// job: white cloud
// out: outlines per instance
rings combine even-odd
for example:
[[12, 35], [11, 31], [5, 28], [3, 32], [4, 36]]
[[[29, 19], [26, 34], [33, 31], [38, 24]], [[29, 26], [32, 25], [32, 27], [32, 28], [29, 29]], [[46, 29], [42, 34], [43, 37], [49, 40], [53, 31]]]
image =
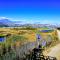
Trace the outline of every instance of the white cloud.
[[18, 23], [29, 23], [33, 24], [33, 23], [37, 24], [41, 23], [42, 24], [60, 24], [59, 20], [58, 19], [56, 20], [47, 20], [35, 19], [36, 20], [30, 19], [22, 19], [18, 18], [20, 19], [16, 18], [12, 18], [4, 17], [0, 17], [0, 21], [2, 19], [8, 19], [12, 21], [21, 21]]
[[49, 24], [54, 23], [52, 21], [48, 20], [42, 20], [41, 23], [44, 23]]
[[58, 21], [50, 20], [41, 20], [39, 21], [43, 24], [58, 24]]
[[6, 17], [0, 17], [0, 19], [6, 19]]
[[12, 18], [4, 17], [0, 17], [0, 20], [5, 19], [14, 20]]

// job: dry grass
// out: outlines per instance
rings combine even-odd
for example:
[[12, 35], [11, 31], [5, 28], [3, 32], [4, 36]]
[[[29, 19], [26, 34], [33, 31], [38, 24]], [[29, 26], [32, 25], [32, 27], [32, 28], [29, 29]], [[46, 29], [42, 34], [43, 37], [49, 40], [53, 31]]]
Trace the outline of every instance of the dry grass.
[[[27, 38], [26, 42], [32, 42], [36, 41], [36, 37], [37, 30], [39, 30], [41, 29], [39, 28], [36, 30], [16, 30], [12, 28], [0, 28], [0, 34], [6, 34], [17, 35], [21, 35]], [[52, 38], [52, 40], [56, 41], [57, 34], [56, 33], [58, 32], [54, 31], [53, 32], [47, 33], [40, 33], [39, 31], [39, 33], [45, 41], [46, 39], [47, 41], [47, 37], [49, 34]], [[24, 42], [24, 41], [23, 40], [23, 42]], [[18, 43], [18, 42], [17, 41], [17, 43]]]

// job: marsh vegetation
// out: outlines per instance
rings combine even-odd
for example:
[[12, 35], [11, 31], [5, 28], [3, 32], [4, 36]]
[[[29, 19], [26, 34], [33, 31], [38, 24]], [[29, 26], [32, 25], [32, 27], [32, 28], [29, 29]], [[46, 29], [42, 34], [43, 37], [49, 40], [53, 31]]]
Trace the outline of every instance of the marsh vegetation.
[[[56, 42], [58, 41], [57, 33], [56, 30], [53, 30], [51, 31], [49, 30], [47, 33], [46, 28], [32, 28], [32, 27], [29, 28], [28, 26], [27, 28], [0, 28], [0, 37], [3, 37], [4, 36], [5, 37], [5, 40], [3, 42], [0, 42], [0, 60], [15, 60], [16, 59], [16, 60], [21, 58], [22, 59], [23, 57], [25, 57], [25, 54], [29, 54], [29, 53], [32, 49], [35, 48], [36, 45], [36, 40], [38, 39], [36, 38], [36, 34], [39, 34], [41, 36], [40, 40], [43, 40], [41, 41], [41, 44], [43, 41], [46, 41], [46, 44], [45, 47], [53, 46], [53, 43], [56, 44]], [[45, 31], [43, 31], [44, 29]], [[46, 31], [46, 32], [45, 31]]]

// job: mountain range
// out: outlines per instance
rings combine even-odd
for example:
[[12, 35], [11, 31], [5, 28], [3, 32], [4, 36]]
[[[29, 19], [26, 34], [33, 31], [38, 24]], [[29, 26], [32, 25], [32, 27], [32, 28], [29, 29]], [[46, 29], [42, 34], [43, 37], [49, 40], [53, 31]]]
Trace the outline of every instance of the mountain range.
[[18, 26], [23, 27], [25, 27], [30, 26], [34, 28], [43, 27], [55, 28], [59, 26], [60, 26], [60, 25], [56, 25], [46, 24], [22, 24], [22, 21], [12, 21], [6, 18], [2, 18], [1, 20], [0, 18], [0, 27], [20, 27]]
[[14, 26], [15, 24], [11, 21], [8, 19], [0, 19], [0, 27], [5, 27]]

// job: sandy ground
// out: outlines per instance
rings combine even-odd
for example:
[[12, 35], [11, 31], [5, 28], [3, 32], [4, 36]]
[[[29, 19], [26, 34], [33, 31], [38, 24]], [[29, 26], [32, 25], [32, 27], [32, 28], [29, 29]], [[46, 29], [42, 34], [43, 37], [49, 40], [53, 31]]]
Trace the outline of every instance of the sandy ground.
[[52, 48], [51, 47], [51, 51], [46, 55], [52, 56], [57, 58], [57, 60], [60, 60], [60, 44], [57, 45]]
[[[44, 55], [48, 56], [55, 57], [58, 59], [56, 60], [60, 60], [60, 43], [55, 46], [48, 49], [44, 51]], [[59, 40], [60, 40], [60, 31], [58, 29], [57, 32]]]
[[57, 32], [59, 40], [60, 40], [60, 31], [58, 29]]
[[49, 49], [47, 50], [49, 51], [45, 51], [44, 54], [47, 56], [56, 57], [58, 59], [56, 60], [60, 60], [60, 44], [57, 45]]

